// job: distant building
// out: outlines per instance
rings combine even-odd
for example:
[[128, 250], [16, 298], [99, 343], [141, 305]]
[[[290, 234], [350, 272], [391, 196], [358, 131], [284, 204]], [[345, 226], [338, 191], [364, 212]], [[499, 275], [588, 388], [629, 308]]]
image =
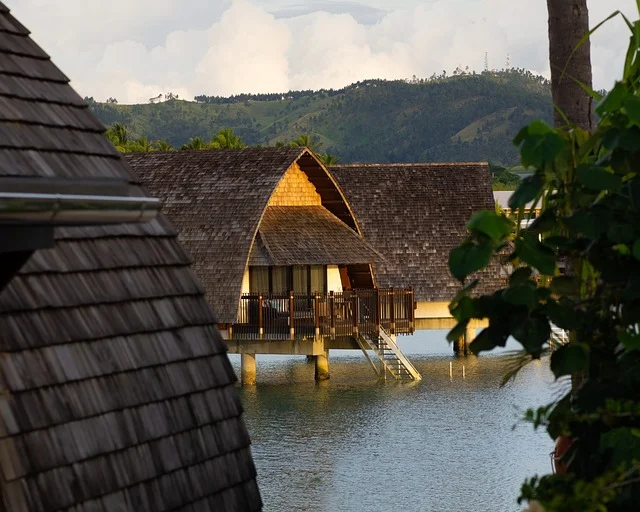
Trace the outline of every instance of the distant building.
[[241, 417], [242, 408], [234, 386], [236, 380], [201, 285], [190, 268], [190, 260], [165, 216], [156, 214], [160, 204], [144, 192], [137, 177], [104, 136], [103, 129], [46, 54], [29, 38], [29, 33], [0, 2], [0, 357], [0, 509], [12, 512], [66, 510], [81, 511], [258, 510], [261, 506], [247, 431]]
[[[517, 211], [512, 211], [509, 205], [509, 201], [514, 191], [495, 191], [493, 192], [495, 203], [508, 217], [514, 217], [517, 215]], [[525, 227], [529, 224], [540, 214], [542, 205], [539, 202], [532, 213], [533, 202], [528, 202], [523, 209], [523, 218], [521, 222], [522, 226]]]
[[[411, 333], [416, 329], [447, 329], [456, 323], [448, 311], [448, 303], [461, 286], [448, 271], [448, 253], [465, 237], [465, 226], [473, 211], [493, 208], [488, 164], [447, 164], [338, 166], [328, 171], [307, 148], [249, 148], [242, 150], [219, 150], [160, 153], [133, 153], [125, 156], [150, 191], [165, 201], [164, 210], [178, 230], [180, 239], [195, 260], [195, 269], [205, 285], [208, 300], [216, 312], [231, 351], [249, 355], [259, 353], [295, 353], [320, 356], [330, 349], [359, 349], [364, 321], [372, 331], [368, 334], [375, 340], [378, 327], [393, 334]], [[498, 283], [491, 270], [486, 272], [485, 290]], [[482, 323], [478, 321], [469, 327], [469, 338]]]

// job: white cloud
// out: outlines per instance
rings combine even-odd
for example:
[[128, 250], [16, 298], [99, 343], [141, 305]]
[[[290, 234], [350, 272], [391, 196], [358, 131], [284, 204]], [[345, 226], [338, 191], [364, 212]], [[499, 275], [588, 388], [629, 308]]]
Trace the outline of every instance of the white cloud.
[[[507, 0], [406, 0], [393, 4], [395, 11], [386, 13], [371, 8], [390, 8], [391, 4], [376, 0], [353, 2], [325, 0], [305, 9], [285, 9], [287, 1], [270, 0], [113, 0], [106, 5], [89, 0], [14, 0], [8, 4], [70, 78], [80, 93], [102, 99], [115, 95], [121, 102], [144, 102], [154, 96], [171, 91], [189, 99], [198, 94], [227, 95], [245, 92], [281, 92], [291, 89], [338, 88], [365, 78], [407, 78], [413, 75], [424, 77], [460, 66], [482, 71], [486, 51], [491, 68], [503, 68], [509, 53], [512, 65], [548, 74], [546, 7], [544, 3]], [[621, 68], [628, 39], [623, 22], [616, 20], [602, 27], [592, 38], [592, 57], [595, 88], [610, 87]], [[589, 0], [592, 26], [618, 7], [635, 19], [633, 0]], [[376, 12], [377, 23], [363, 21], [362, 12]]]

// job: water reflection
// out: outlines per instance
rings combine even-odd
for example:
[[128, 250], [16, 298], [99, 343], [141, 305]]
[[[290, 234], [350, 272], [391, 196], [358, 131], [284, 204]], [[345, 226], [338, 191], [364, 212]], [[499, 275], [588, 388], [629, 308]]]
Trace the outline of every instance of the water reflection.
[[[422, 332], [411, 338], [400, 339], [401, 346], [424, 377], [418, 384], [378, 383], [368, 362], [355, 352], [331, 352], [331, 381], [314, 384], [314, 367], [303, 357], [258, 356], [258, 387], [241, 390], [264, 502], [266, 511], [380, 511], [392, 509], [407, 511], [464, 511], [473, 510], [518, 511], [515, 500], [524, 477], [549, 471], [548, 454], [553, 444], [544, 432], [535, 433], [530, 426], [517, 422], [527, 407], [546, 403], [557, 391], [545, 360], [532, 364], [504, 389], [499, 384], [507, 363], [504, 355], [463, 358], [454, 358], [442, 332]], [[234, 356], [231, 361], [239, 371], [239, 358]], [[454, 376], [448, 376], [451, 362]]]

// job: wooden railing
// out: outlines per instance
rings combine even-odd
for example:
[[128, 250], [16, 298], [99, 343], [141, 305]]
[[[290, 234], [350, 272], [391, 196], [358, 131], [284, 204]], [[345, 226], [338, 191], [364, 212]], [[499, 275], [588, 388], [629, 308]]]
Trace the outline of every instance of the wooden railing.
[[370, 334], [377, 334], [381, 325], [391, 334], [410, 334], [414, 332], [415, 314], [413, 289], [359, 289], [326, 294], [273, 293], [269, 294], [243, 294], [240, 303], [238, 322], [233, 324], [231, 334], [234, 339], [263, 340], [289, 340], [320, 337], [350, 337], [357, 333]]

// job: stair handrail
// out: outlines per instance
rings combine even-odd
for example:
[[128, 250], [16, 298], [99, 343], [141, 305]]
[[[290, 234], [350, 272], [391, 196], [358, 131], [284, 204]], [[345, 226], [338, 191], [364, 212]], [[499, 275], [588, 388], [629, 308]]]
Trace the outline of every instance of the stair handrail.
[[381, 325], [379, 326], [380, 334], [388, 345], [391, 347], [394, 353], [407, 369], [414, 379], [414, 380], [418, 381], [422, 379], [420, 374], [412, 363], [408, 359], [400, 349], [396, 343], [386, 329]]
[[357, 334], [359, 335], [355, 336], [356, 342], [359, 346], [367, 359], [370, 363], [374, 369], [375, 373], [380, 377], [380, 370], [373, 361], [367, 351], [363, 343], [363, 339], [369, 346], [369, 348], [373, 350], [373, 347], [371, 347], [365, 336], [361, 334]]

